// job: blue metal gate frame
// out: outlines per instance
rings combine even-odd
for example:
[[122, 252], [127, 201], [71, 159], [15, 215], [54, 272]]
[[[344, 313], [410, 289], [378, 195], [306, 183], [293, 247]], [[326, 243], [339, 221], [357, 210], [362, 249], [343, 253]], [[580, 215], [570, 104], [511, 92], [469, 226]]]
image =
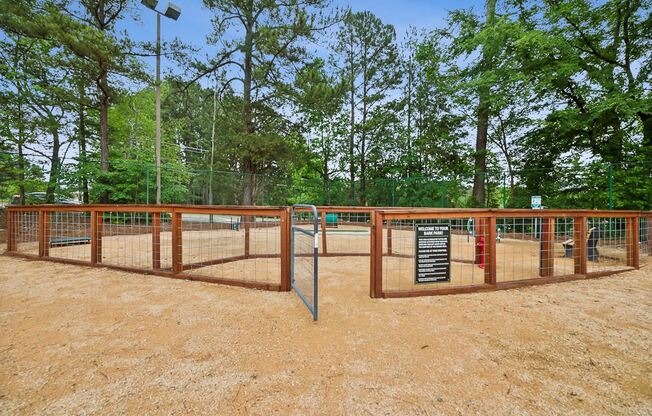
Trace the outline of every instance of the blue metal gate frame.
[[[294, 290], [312, 314], [314, 322], [318, 320], [318, 231], [318, 225], [319, 221], [317, 209], [314, 205], [298, 204], [294, 204], [291, 210], [291, 259], [290, 263], [291, 285]], [[301, 233], [313, 237], [314, 242], [313, 255], [313, 305], [295, 284], [295, 233]], [[295, 226], [295, 208], [307, 208], [312, 211], [314, 219], [313, 230], [311, 231]]]

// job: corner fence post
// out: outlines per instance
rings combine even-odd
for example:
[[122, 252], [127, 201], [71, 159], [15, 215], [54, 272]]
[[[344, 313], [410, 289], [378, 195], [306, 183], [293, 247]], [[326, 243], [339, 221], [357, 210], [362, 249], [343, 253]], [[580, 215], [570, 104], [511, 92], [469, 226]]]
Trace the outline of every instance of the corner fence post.
[[541, 230], [540, 255], [540, 260], [539, 275], [542, 277], [549, 277], [554, 275], [554, 236], [555, 222], [554, 218], [545, 217], [541, 219], [542, 223]]
[[372, 298], [379, 298], [383, 296], [382, 277], [383, 239], [382, 240], [383, 226], [383, 214], [373, 210], [372, 215], [371, 242], [371, 251], [370, 255], [371, 261], [370, 294]]
[[177, 275], [183, 271], [182, 260], [182, 214], [173, 209], [172, 214], [172, 220], [171, 224], [172, 230], [172, 269], [173, 275]]
[[488, 241], [485, 242], [485, 283], [488, 284], [495, 285], [497, 280], [497, 273], [496, 267], [497, 261], [496, 231], [496, 216], [482, 219], [485, 226], [483, 232]]
[[573, 251], [574, 265], [574, 273], [578, 275], [585, 275], [587, 272], [587, 249], [586, 242], [587, 238], [586, 221], [586, 217], [574, 217], [574, 247]]
[[281, 213], [280, 235], [281, 241], [281, 251], [280, 255], [281, 261], [281, 278], [280, 291], [288, 292], [291, 291], [291, 277], [290, 266], [291, 246], [290, 242], [291, 234], [290, 208], [285, 208]]
[[152, 221], [151, 230], [152, 228], [152, 264], [153, 270], [160, 270], [161, 259], [160, 246], [160, 236], [161, 216], [161, 212], [154, 212], [151, 219]]
[[626, 220], [626, 250], [627, 266], [639, 269], [639, 249], [638, 245], [639, 235], [639, 230], [638, 217], [627, 217]]

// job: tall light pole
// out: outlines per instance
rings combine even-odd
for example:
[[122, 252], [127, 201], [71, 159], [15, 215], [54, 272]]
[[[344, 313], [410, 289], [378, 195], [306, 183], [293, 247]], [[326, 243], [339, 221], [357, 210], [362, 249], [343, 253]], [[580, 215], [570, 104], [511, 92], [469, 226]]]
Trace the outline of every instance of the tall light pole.
[[179, 18], [181, 11], [179, 7], [169, 2], [164, 14], [156, 10], [158, 0], [141, 0], [141, 3], [156, 13], [157, 36], [156, 41], [156, 135], [155, 142], [156, 176], [156, 204], [161, 204], [161, 93], [160, 70], [160, 19], [161, 15], [165, 16], [175, 21]]

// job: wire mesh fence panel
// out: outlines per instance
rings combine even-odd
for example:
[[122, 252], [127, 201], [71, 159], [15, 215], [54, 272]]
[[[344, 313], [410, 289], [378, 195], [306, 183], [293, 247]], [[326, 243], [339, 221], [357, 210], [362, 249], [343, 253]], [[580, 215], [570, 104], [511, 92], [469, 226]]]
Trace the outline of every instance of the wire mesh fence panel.
[[319, 236], [320, 242], [319, 253], [328, 256], [345, 256], [349, 255], [360, 256], [370, 256], [370, 212], [346, 211], [329, 211], [319, 213]]
[[312, 314], [314, 320], [317, 320], [318, 302], [318, 287], [317, 266], [318, 258], [315, 249], [318, 249], [318, 224], [319, 218], [315, 207], [310, 207], [311, 211], [304, 211], [308, 206], [295, 206], [292, 211], [291, 250], [291, 281], [292, 287], [306, 305]]
[[[485, 283], [485, 260], [483, 248], [487, 236], [483, 227], [477, 226], [480, 221], [467, 218], [451, 218], [449, 219], [428, 219], [388, 220], [383, 222], [383, 262], [382, 266], [384, 291], [413, 291], [479, 285]], [[423, 279], [419, 279], [417, 261], [423, 261], [429, 257], [417, 252], [417, 227], [429, 225], [443, 226], [450, 236], [448, 251], [449, 273], [448, 278], [427, 282]]]
[[265, 284], [279, 284], [281, 272], [281, 249], [280, 216], [248, 216], [217, 214], [182, 214], [182, 260], [184, 273], [224, 279]]
[[558, 276], [563, 276], [575, 274], [574, 229], [575, 231], [574, 218], [570, 217], [558, 217], [553, 219], [554, 223], [553, 254], [554, 262], [553, 275]]
[[172, 269], [172, 234], [171, 215], [168, 213], [159, 213], [159, 237], [158, 246], [153, 248], [154, 252], [154, 256], [160, 259], [160, 264], [157, 264], [161, 270], [167, 271]]
[[49, 245], [49, 256], [54, 258], [79, 261], [90, 262], [91, 258], [91, 223], [90, 225], [91, 213], [88, 211], [49, 211], [49, 234], [46, 239], [45, 243]]
[[543, 265], [541, 260], [553, 257], [553, 247], [549, 244], [544, 244], [544, 241], [550, 241], [553, 232], [543, 229], [543, 222], [551, 220], [547, 218], [525, 218], [511, 217], [497, 219], [497, 226], [503, 230], [500, 236], [500, 242], [496, 244], [497, 255], [496, 276], [498, 282], [504, 282], [537, 278], [547, 274], [553, 269], [549, 264]]
[[156, 266], [157, 270], [161, 261], [169, 262], [171, 255], [170, 251], [161, 250], [159, 245], [154, 249], [154, 225], [153, 220], [154, 214], [142, 212], [102, 212], [98, 214], [101, 218], [98, 227], [100, 231], [101, 242], [98, 246], [98, 251], [101, 255], [101, 262], [105, 264], [147, 270], [155, 269], [155, 259], [160, 259]]
[[273, 258], [280, 257], [281, 248], [280, 247], [280, 236], [281, 226], [279, 217], [261, 216], [249, 217], [249, 223], [245, 221], [245, 225], [249, 224], [249, 252], [251, 256], [266, 258]]
[[[316, 246], [323, 257], [373, 256], [370, 261], [355, 263], [359, 267], [369, 267], [372, 296], [400, 297], [427, 294], [443, 293], [506, 288], [534, 284], [533, 280], [564, 276], [570, 279], [622, 271], [649, 264], [652, 256], [652, 218], [648, 212], [576, 211], [558, 210], [522, 211], [397, 209], [342, 207], [325, 207], [317, 214], [295, 206], [290, 217], [290, 208], [260, 207], [188, 207], [172, 206], [142, 207], [45, 205], [41, 207], [9, 207], [7, 213], [8, 251], [20, 254], [125, 268], [176, 276], [272, 290], [290, 290], [291, 256], [294, 252], [296, 276], [307, 276], [318, 264], [313, 252]], [[336, 273], [353, 264], [349, 259], [329, 259], [325, 270]], [[310, 279], [297, 280], [297, 287], [310, 297]], [[291, 237], [295, 237], [295, 248], [291, 249]], [[372, 217], [380, 227], [371, 227]], [[429, 273], [436, 268], [439, 276]]]
[[16, 251], [25, 254], [38, 254], [39, 250], [39, 212], [35, 211], [22, 211], [13, 213], [12, 220], [14, 221], [13, 232], [14, 240], [16, 244]]
[[627, 219], [620, 217], [611, 217], [609, 218], [587, 218], [587, 225], [586, 246], [587, 252], [587, 272], [601, 272], [617, 270], [627, 267], [627, 255], [628, 251], [634, 243], [629, 241]]

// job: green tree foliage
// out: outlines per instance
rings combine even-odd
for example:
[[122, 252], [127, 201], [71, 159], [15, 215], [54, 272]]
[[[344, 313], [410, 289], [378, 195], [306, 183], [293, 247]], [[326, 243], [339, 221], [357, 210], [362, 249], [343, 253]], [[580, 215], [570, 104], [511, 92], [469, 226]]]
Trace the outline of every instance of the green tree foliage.
[[[540, 168], [555, 169], [564, 158], [570, 157], [574, 160], [590, 160], [586, 170], [587, 179], [582, 187], [587, 199], [578, 199], [576, 206], [604, 206], [608, 196], [603, 192], [590, 194], [593, 189], [608, 189], [606, 170], [595, 168], [605, 163], [613, 164], [628, 172], [619, 183], [626, 186], [615, 191], [628, 198], [617, 198], [626, 203], [620, 207], [640, 208], [652, 201], [652, 185], [649, 167], [651, 138], [650, 117], [652, 106], [649, 84], [652, 61], [650, 37], [646, 35], [652, 28], [649, 1], [611, 1], [596, 5], [586, 1], [563, 1], [532, 5], [529, 11], [518, 16], [525, 30], [516, 44], [521, 73], [536, 88], [533, 98], [545, 104], [546, 116], [531, 133], [521, 139], [520, 144], [524, 165]], [[576, 162], [574, 169], [583, 170]], [[545, 19], [537, 18], [540, 13]]]
[[[198, 50], [176, 42], [165, 47], [176, 60], [175, 75], [165, 76], [162, 88], [162, 202], [238, 204], [285, 204], [292, 203], [441, 206], [529, 207], [531, 195], [542, 195], [545, 207], [652, 209], [652, 99], [649, 81], [652, 69], [651, 0], [488, 0], [481, 8], [452, 10], [442, 27], [412, 28], [401, 34], [370, 11], [340, 11], [325, 0], [203, 0], [213, 29], [206, 41], [212, 54], [202, 60]], [[152, 45], [134, 43], [118, 29], [121, 21], [137, 18], [138, 0], [0, 0], [0, 198], [7, 200], [16, 194], [23, 203], [30, 191], [46, 192], [48, 202], [63, 196], [76, 196], [85, 202], [153, 202], [156, 189], [154, 164], [155, 106], [154, 86], [144, 72]]]
[[[212, 20], [214, 32], [209, 38], [209, 42], [222, 46], [217, 55], [207, 62], [197, 64], [198, 72], [193, 81], [209, 74], [225, 72], [223, 89], [230, 88], [232, 83], [239, 83], [242, 88], [241, 100], [232, 100], [231, 104], [240, 103], [241, 122], [239, 134], [229, 137], [238, 151], [239, 169], [248, 175], [243, 194], [243, 203], [252, 205], [255, 201], [256, 189], [255, 173], [273, 173], [288, 153], [288, 146], [293, 144], [280, 134], [285, 131], [290, 138], [296, 133], [287, 131], [289, 123], [278, 110], [289, 99], [288, 90], [293, 78], [288, 69], [301, 62], [306, 56], [305, 46], [300, 42], [312, 40], [319, 31], [332, 24], [333, 20], [324, 14], [327, 4], [325, 0], [305, 2], [294, 0], [281, 2], [261, 0], [204, 0], [204, 4], [214, 13]], [[226, 40], [224, 34], [228, 28], [237, 34]]]
[[346, 80], [348, 88], [349, 126], [349, 148], [348, 159], [352, 201], [356, 202], [355, 180], [357, 171], [360, 179], [360, 202], [365, 205], [369, 163], [381, 165], [386, 155], [383, 151], [384, 144], [393, 137], [387, 135], [391, 124], [396, 122], [395, 115], [388, 100], [388, 94], [399, 85], [398, 55], [395, 30], [393, 26], [382, 22], [379, 18], [369, 11], [346, 14], [338, 35], [335, 50], [340, 59], [341, 76]]
[[[68, 55], [68, 59], [45, 65], [49, 68], [79, 69], [75, 91], [80, 92], [92, 82], [95, 87], [95, 101], [99, 114], [99, 145], [101, 176], [97, 186], [101, 187], [100, 200], [108, 203], [111, 185], [107, 177], [109, 170], [109, 126], [108, 113], [114, 90], [109, 79], [111, 75], [128, 76], [132, 79], [143, 78], [139, 63], [131, 54], [132, 44], [127, 40], [118, 38], [115, 31], [115, 24], [127, 14], [128, 0], [85, 0], [81, 2], [43, 0], [39, 1], [3, 1], [1, 5], [3, 12], [0, 16], [0, 26], [6, 33], [48, 42]], [[84, 99], [81, 94], [76, 96], [71, 93], [67, 97], [61, 97], [61, 101], [70, 104], [75, 101], [83, 103]], [[52, 160], [52, 169], [57, 169], [58, 160]], [[59, 132], [59, 127], [51, 127], [50, 133]], [[43, 51], [42, 57], [46, 59], [51, 53]], [[74, 75], [67, 75], [65, 80], [69, 81]], [[55, 170], [55, 178], [59, 174]]]
[[328, 74], [323, 60], [318, 59], [304, 66], [298, 73], [295, 81], [296, 97], [296, 103], [302, 115], [301, 120], [304, 127], [303, 132], [306, 136], [308, 153], [304, 156], [308, 161], [307, 166], [303, 168], [302, 176], [310, 176], [311, 171], [316, 172], [321, 180], [322, 184], [320, 203], [330, 204], [331, 196], [329, 190], [329, 185], [334, 175], [338, 173], [339, 153], [345, 149], [345, 145], [341, 139], [345, 131], [344, 120], [340, 112], [345, 96], [345, 84], [333, 76]]

